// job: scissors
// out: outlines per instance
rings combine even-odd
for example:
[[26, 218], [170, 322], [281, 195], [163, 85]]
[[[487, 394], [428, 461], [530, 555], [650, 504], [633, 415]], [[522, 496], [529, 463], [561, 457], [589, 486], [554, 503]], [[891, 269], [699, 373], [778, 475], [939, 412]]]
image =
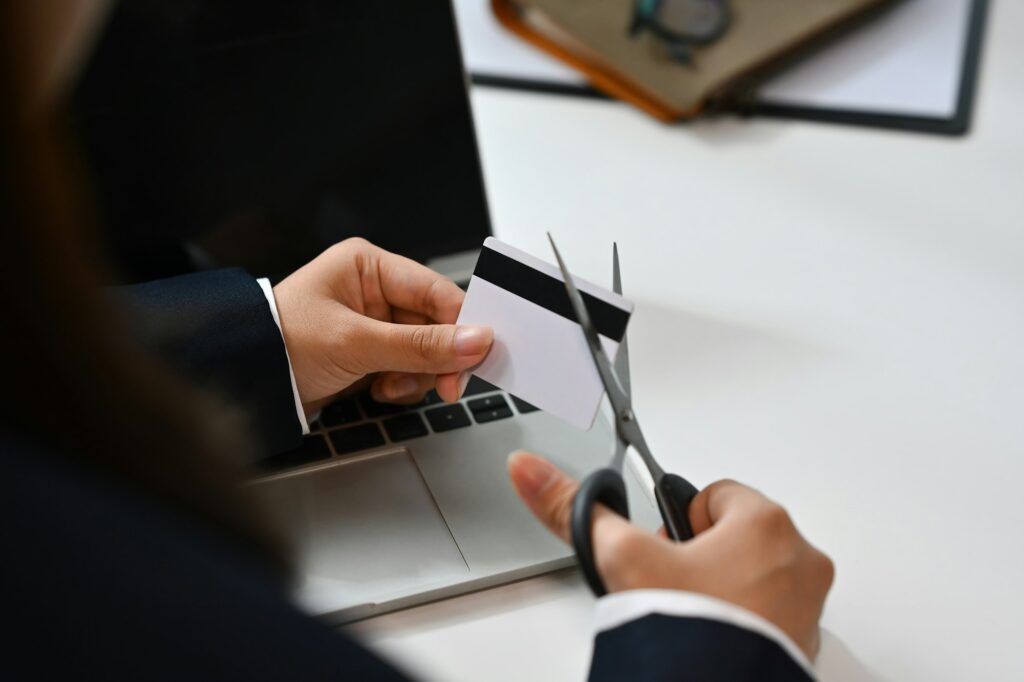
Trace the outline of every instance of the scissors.
[[[571, 537], [581, 571], [594, 594], [599, 597], [608, 593], [596, 568], [591, 533], [594, 506], [600, 502], [624, 518], [630, 518], [625, 484], [621, 471], [627, 449], [631, 446], [636, 450], [654, 481], [654, 493], [667, 535], [677, 541], [690, 540], [694, 535], [689, 521], [688, 508], [699, 490], [682, 476], [665, 472], [650, 452], [632, 407], [627, 345], [625, 335], [620, 344], [614, 368], [605, 353], [584, 302], [549, 232], [548, 237], [561, 270], [572, 308], [585, 336], [589, 351], [608, 396], [614, 414], [615, 440], [611, 464], [589, 475], [581, 484], [574, 498], [571, 513]], [[621, 281], [617, 245], [613, 245], [613, 290], [621, 295]]]

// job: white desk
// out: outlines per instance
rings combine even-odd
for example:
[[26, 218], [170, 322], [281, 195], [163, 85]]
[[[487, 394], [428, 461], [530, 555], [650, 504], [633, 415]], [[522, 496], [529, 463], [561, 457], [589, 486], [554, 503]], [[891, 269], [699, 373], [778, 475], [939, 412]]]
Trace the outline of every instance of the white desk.
[[[553, 230], [572, 267], [585, 277], [610, 282], [610, 243], [620, 242], [625, 292], [639, 304], [630, 333], [636, 406], [652, 447], [668, 466], [701, 485], [728, 476], [753, 484], [786, 504], [804, 532], [835, 559], [838, 571], [823, 621], [827, 634], [818, 666], [822, 680], [1024, 680], [1024, 587], [1024, 217], [1024, 3], [1012, 1], [993, 6], [974, 132], [963, 140], [795, 122], [708, 121], [688, 128], [666, 128], [621, 105], [480, 89], [472, 95], [497, 235], [539, 255], [548, 252], [543, 232]], [[584, 676], [590, 652], [592, 600], [573, 573], [563, 573], [374, 619], [357, 627], [372, 645], [430, 680], [578, 680]]]

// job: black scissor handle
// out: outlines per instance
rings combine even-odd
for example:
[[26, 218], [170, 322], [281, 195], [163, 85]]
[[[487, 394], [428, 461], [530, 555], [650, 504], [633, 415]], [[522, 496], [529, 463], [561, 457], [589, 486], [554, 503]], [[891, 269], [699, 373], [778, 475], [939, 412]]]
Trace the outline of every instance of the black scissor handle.
[[617, 470], [610, 468], [602, 468], [588, 476], [581, 484], [574, 498], [571, 514], [571, 537], [581, 571], [594, 594], [599, 597], [608, 593], [597, 570], [593, 548], [591, 529], [594, 506], [598, 503], [602, 503], [616, 513], [628, 519], [629, 515], [628, 503], [624, 479]]
[[[593, 473], [583, 481], [574, 498], [571, 514], [571, 537], [580, 569], [593, 593], [598, 597], [606, 595], [607, 590], [596, 567], [591, 529], [594, 505], [600, 502], [628, 520], [629, 512], [624, 479], [616, 469], [604, 468]], [[664, 474], [655, 486], [654, 490], [667, 535], [674, 540], [683, 541], [691, 539], [694, 535], [689, 519], [689, 506], [699, 491], [687, 480], [675, 474]]]
[[679, 541], [685, 541], [693, 538], [694, 534], [689, 518], [689, 508], [692, 501], [698, 493], [698, 489], [688, 481], [680, 476], [668, 473], [663, 475], [654, 488], [655, 495], [666, 531], [669, 538]]

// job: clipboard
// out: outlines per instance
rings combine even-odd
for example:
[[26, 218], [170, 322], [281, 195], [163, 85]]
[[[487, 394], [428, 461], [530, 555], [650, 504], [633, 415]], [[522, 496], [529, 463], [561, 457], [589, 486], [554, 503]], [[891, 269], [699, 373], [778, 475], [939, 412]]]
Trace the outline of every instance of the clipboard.
[[[755, 89], [739, 94], [720, 104], [717, 112], [742, 116], [812, 121], [835, 124], [852, 125], [951, 136], [965, 135], [970, 129], [979, 76], [989, 0], [970, 0], [962, 24], [957, 30], [963, 32], [959, 57], [954, 54], [949, 66], [959, 72], [942, 75], [956, 80], [952, 103], [947, 113], [937, 115], [927, 112], [902, 111], [896, 108], [833, 105], [829, 103], [791, 101], [775, 96], [770, 89], [765, 93]], [[472, 44], [467, 44], [466, 27], [463, 27], [463, 43], [473, 84], [482, 86], [519, 89], [553, 95], [573, 96], [611, 101], [609, 97], [585, 83], [581, 76], [552, 69], [527, 68], [518, 73], [492, 58], [488, 63], [474, 65]], [[826, 59], [831, 46], [826, 45], [804, 63], [814, 66], [816, 59]], [[456, 10], [464, 16], [468, 1], [487, 5], [486, 0], [456, 0]], [[917, 8], [900, 9], [902, 5], [924, 0], [906, 0], [891, 11], [921, 11]], [[480, 17], [472, 17], [464, 23], [460, 15], [460, 23], [478, 24], [470, 27], [479, 30]], [[865, 32], [885, 29], [868, 24], [857, 29]], [[850, 40], [864, 40], [863, 36], [852, 32]], [[889, 20], [884, 16], [873, 20], [881, 22]], [[841, 44], [835, 50], [846, 49]]]

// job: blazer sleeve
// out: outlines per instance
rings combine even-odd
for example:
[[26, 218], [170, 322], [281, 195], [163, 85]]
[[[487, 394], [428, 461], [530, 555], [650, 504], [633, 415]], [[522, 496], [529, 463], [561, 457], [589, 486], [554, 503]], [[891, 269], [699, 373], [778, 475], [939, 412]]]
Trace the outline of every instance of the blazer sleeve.
[[224, 269], [186, 275], [118, 288], [115, 295], [123, 301], [144, 343], [156, 349], [171, 366], [198, 384], [216, 391], [246, 414], [254, 438], [266, 454], [290, 450], [299, 444], [303, 432], [296, 410], [284, 340], [274, 319], [266, 297], [256, 280], [242, 269]]
[[683, 680], [707, 682], [740, 682], [744, 681], [773, 682], [793, 681], [808, 682], [814, 678], [775, 641], [759, 633], [726, 622], [700, 617], [681, 617], [652, 613], [601, 632], [597, 635], [589, 679], [593, 682], [632, 680], [638, 682], [677, 682]]

